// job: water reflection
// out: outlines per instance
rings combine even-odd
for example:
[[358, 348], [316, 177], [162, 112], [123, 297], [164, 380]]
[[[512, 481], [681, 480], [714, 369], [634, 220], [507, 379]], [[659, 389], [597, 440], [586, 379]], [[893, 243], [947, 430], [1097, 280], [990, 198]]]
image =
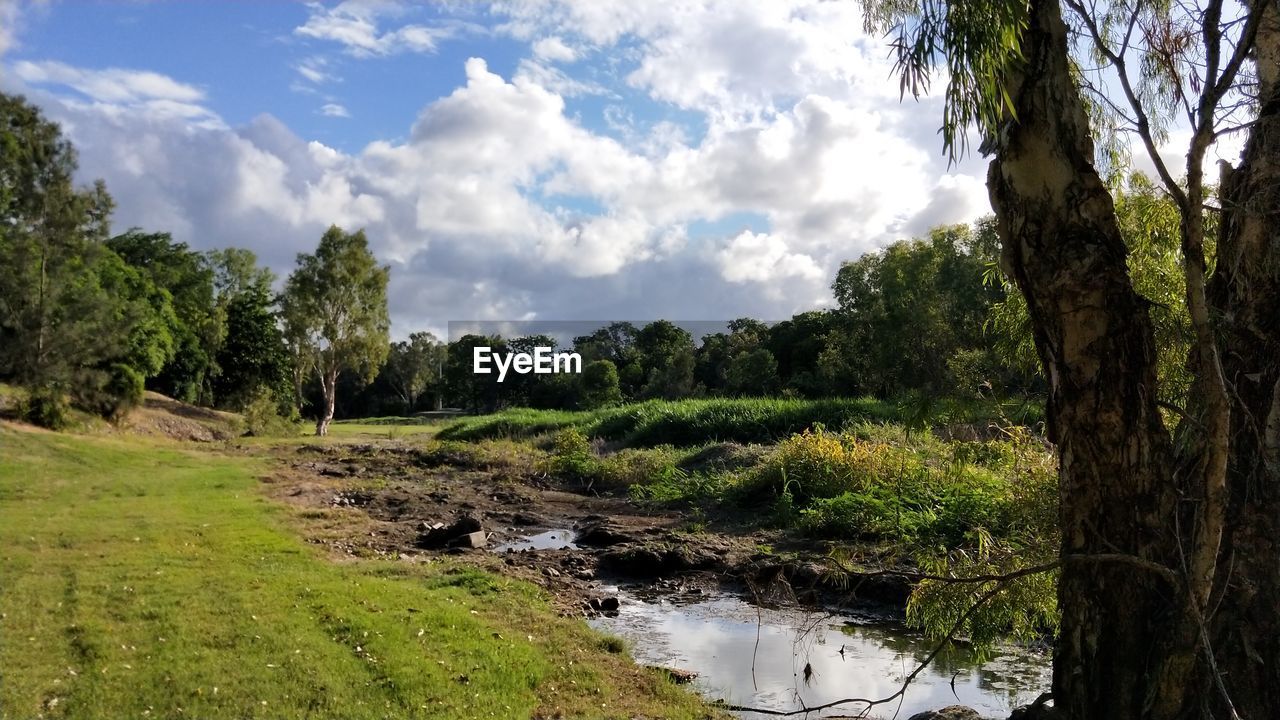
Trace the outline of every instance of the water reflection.
[[[690, 670], [700, 673], [695, 685], [707, 696], [734, 704], [790, 711], [847, 697], [884, 697], [897, 691], [903, 680], [932, 651], [932, 644], [900, 626], [864, 624], [856, 618], [802, 610], [781, 611], [758, 609], [736, 598], [722, 597], [694, 604], [647, 603], [634, 599], [624, 603], [618, 617], [594, 619], [592, 625], [629, 639], [638, 661]], [[1011, 709], [1030, 702], [1049, 685], [1048, 657], [1018, 647], [997, 648], [982, 665], [964, 647], [946, 650], [912, 684], [899, 704], [876, 707], [874, 715], [906, 717], [920, 711], [959, 703], [975, 708], [985, 716], [1007, 716]], [[848, 705], [830, 710], [827, 714], [852, 715], [866, 706]], [[812, 672], [806, 683], [806, 664]]]
[[495, 548], [495, 552], [517, 552], [525, 550], [548, 550], [571, 549], [578, 547], [573, 541], [575, 534], [573, 530], [565, 529], [556, 529], [521, 538], [517, 540], [499, 545]]

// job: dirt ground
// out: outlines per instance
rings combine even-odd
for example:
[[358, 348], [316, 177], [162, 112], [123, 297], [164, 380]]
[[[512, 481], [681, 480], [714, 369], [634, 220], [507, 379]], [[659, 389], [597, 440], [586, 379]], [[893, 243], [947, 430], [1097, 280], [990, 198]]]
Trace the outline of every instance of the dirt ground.
[[[538, 473], [444, 465], [408, 444], [390, 441], [364, 444], [273, 447], [273, 469], [262, 478], [267, 495], [296, 508], [304, 537], [341, 557], [382, 556], [420, 563], [444, 553], [492, 571], [530, 581], [545, 587], [562, 613], [590, 615], [617, 610], [617, 588], [641, 595], [661, 595], [675, 601], [697, 599], [718, 591], [738, 593], [769, 604], [797, 603], [900, 609], [911, 587], [901, 577], [877, 575], [852, 583], [834, 581], [823, 562], [824, 549], [768, 531], [748, 530], [728, 524], [693, 524], [676, 512], [653, 512], [622, 498], [570, 492]], [[554, 531], [557, 546], [571, 540], [570, 547], [519, 550], [505, 546], [530, 539], [547, 540]]]

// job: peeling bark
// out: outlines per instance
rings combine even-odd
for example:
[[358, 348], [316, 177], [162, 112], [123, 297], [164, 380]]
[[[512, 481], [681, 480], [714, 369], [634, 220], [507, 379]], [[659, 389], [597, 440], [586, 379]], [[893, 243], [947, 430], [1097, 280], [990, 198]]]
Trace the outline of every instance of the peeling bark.
[[1280, 9], [1271, 1], [1258, 28], [1256, 58], [1259, 83], [1259, 112], [1238, 168], [1224, 166], [1220, 190], [1223, 208], [1215, 271], [1208, 284], [1208, 300], [1223, 351], [1222, 364], [1232, 403], [1230, 434], [1231, 450], [1227, 471], [1227, 506], [1222, 565], [1216, 575], [1221, 602], [1212, 621], [1212, 635], [1222, 681], [1239, 715], [1247, 719], [1280, 717], [1280, 470], [1277, 447], [1280, 430], [1280, 126]]
[[[1094, 168], [1091, 132], [1068, 62], [1066, 29], [1056, 0], [1032, 1], [1023, 41], [1025, 65], [1009, 84], [1018, 120], [1005, 124], [987, 182], [1002, 239], [1002, 262], [1026, 298], [1035, 331], [1035, 342], [1049, 382], [1048, 417], [1051, 437], [1060, 451], [1060, 500], [1064, 555], [1125, 554], [1165, 567], [1176, 567], [1178, 497], [1173, 483], [1174, 451], [1157, 406], [1156, 355], [1147, 301], [1136, 293], [1128, 276], [1125, 245], [1117, 224], [1111, 195]], [[1187, 676], [1194, 665], [1194, 652], [1170, 644], [1180, 636], [1182, 594], [1152, 573], [1137, 572], [1126, 563], [1067, 563], [1060, 579], [1061, 636], [1055, 653], [1053, 691], [1057, 715], [1079, 720], [1163, 717], [1153, 705], [1184, 706], [1174, 678]]]

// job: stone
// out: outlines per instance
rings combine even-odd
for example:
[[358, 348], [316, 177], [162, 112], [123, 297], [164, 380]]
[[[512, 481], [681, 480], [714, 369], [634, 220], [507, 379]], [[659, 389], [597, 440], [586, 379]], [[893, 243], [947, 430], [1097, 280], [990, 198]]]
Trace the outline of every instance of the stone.
[[469, 515], [463, 515], [447, 526], [441, 523], [428, 524], [424, 522], [420, 526], [420, 531], [416, 543], [417, 547], [427, 549], [440, 549], [452, 546], [460, 546], [454, 544], [465, 536], [473, 536], [478, 532], [480, 537], [473, 537], [464, 542], [468, 543], [479, 542], [475, 547], [482, 547], [486, 540], [479, 520]]
[[954, 705], [937, 710], [921, 712], [911, 716], [908, 720], [982, 720], [978, 712], [966, 706]]
[[471, 549], [476, 549], [484, 547], [487, 543], [487, 535], [483, 530], [479, 530], [458, 537], [449, 542], [450, 547], [457, 547]]

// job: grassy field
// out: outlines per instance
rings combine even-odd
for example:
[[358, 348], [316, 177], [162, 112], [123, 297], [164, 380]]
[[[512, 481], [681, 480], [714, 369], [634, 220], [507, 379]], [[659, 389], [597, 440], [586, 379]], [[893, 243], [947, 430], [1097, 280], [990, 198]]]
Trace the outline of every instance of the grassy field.
[[[856, 422], [900, 422], [916, 410], [896, 403], [870, 398], [823, 399], [819, 400], [769, 398], [720, 398], [673, 401], [654, 400], [591, 411], [564, 411], [517, 409], [459, 420], [447, 425], [438, 434], [439, 439], [472, 441], [499, 437], [526, 438], [574, 427], [590, 437], [620, 442], [630, 447], [650, 447], [660, 445], [693, 446], [720, 441], [747, 443], [773, 442], [818, 425], [837, 430]], [[985, 424], [1002, 414], [1014, 417], [1017, 422], [1035, 421], [1038, 410], [1015, 404], [1003, 406], [944, 400], [919, 410], [937, 424]]]
[[264, 500], [257, 488], [258, 460], [222, 456], [134, 438], [91, 438], [0, 428], [0, 669], [0, 718], [197, 717], [487, 718], [570, 717], [703, 717], [709, 712], [695, 697], [634, 665], [616, 645], [576, 621], [557, 618], [533, 587], [437, 561], [429, 564], [358, 561], [335, 563], [300, 541], [289, 529], [289, 512]]

